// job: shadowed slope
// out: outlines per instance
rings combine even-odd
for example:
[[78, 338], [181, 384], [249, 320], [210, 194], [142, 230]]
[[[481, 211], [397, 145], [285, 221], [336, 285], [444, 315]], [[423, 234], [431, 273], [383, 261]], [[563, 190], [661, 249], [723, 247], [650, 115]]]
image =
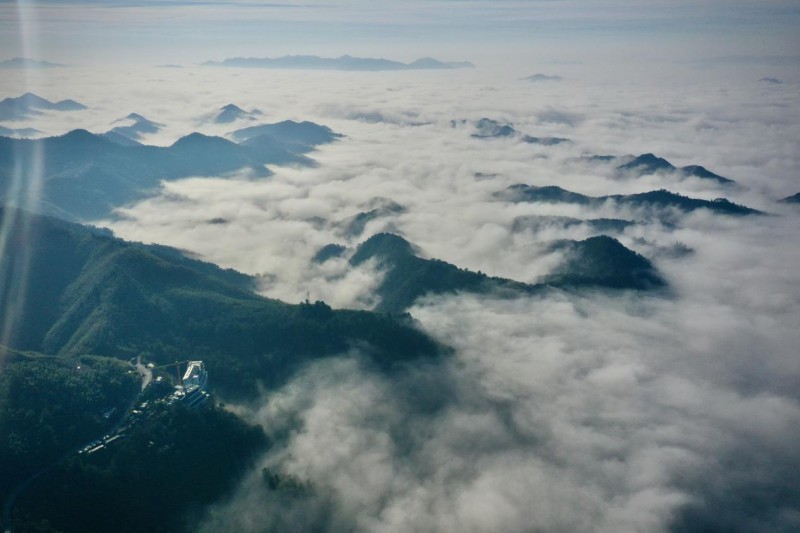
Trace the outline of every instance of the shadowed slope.
[[[310, 123], [299, 130], [281, 123], [268, 126], [271, 135], [248, 137], [241, 145], [223, 138], [194, 133], [181, 138], [169, 147], [145, 146], [114, 130], [104, 135], [96, 135], [84, 130], [74, 130], [62, 136], [36, 140], [0, 138], [0, 201], [13, 202], [9, 195], [14, 177], [19, 169], [24, 178], [19, 198], [24, 196], [30, 188], [41, 187], [41, 199], [35, 210], [69, 219], [90, 220], [109, 216], [113, 209], [143, 199], [157, 190], [162, 180], [172, 180], [192, 176], [223, 176], [243, 169], [255, 176], [265, 177], [271, 174], [264, 164], [291, 164], [310, 165], [314, 162], [301, 154], [311, 151], [318, 144], [334, 139], [338, 136], [325, 127]], [[325, 136], [305, 134], [310, 129], [325, 132]], [[40, 184], [35, 183], [37, 169], [43, 169]]]
[[589, 196], [569, 191], [557, 186], [544, 186], [540, 187], [523, 184], [515, 184], [495, 194], [498, 198], [509, 201], [519, 202], [567, 203], [589, 206], [599, 206], [608, 201], [612, 201], [621, 206], [653, 208], [675, 208], [689, 212], [701, 209], [707, 209], [715, 213], [731, 215], [744, 215], [763, 214], [762, 212], [748, 207], [733, 203], [723, 198], [712, 200], [695, 199], [665, 190], [660, 190], [628, 195], [608, 195], [596, 197]]
[[[229, 397], [254, 395], [257, 383], [279, 384], [309, 359], [342, 353], [356, 346], [376, 365], [385, 369], [403, 361], [438, 353], [438, 347], [422, 333], [385, 316], [367, 312], [333, 310], [322, 302], [292, 305], [258, 296], [247, 289], [253, 280], [241, 274], [187, 258], [170, 249], [130, 243], [93, 232], [83, 226], [15, 211], [5, 256], [0, 263], [3, 283], [0, 293], [0, 309], [14, 309], [16, 326], [10, 341], [10, 347], [68, 356], [87, 352], [125, 358], [143, 354], [157, 361], [166, 362], [193, 357], [206, 360], [217, 387]], [[11, 291], [21, 276], [23, 267], [29, 279], [19, 305], [12, 308]], [[22, 216], [30, 216], [30, 238], [26, 240], [18, 229]], [[29, 254], [29, 264], [22, 263], [23, 249]]]
[[360, 245], [349, 261], [354, 267], [373, 259], [385, 274], [376, 292], [381, 299], [377, 309], [386, 312], [398, 313], [408, 308], [422, 295], [464, 292], [510, 296], [536, 293], [548, 287], [574, 288], [591, 286], [603, 288], [644, 290], [662, 287], [666, 284], [648, 260], [625, 247], [613, 238], [605, 236], [594, 237], [581, 241], [559, 241], [553, 245], [553, 251], [566, 251], [566, 260], [552, 274], [537, 284], [527, 284], [503, 278], [488, 276], [480, 272], [473, 272], [439, 260], [418, 257], [412, 244], [397, 235], [382, 233], [372, 237]]

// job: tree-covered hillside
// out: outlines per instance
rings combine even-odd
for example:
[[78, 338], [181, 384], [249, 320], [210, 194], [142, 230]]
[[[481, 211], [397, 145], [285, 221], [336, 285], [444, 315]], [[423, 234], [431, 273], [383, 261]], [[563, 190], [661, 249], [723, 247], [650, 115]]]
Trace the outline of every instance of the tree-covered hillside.
[[420, 258], [411, 243], [394, 234], [382, 233], [369, 238], [360, 245], [350, 259], [351, 265], [358, 266], [372, 259], [384, 273], [376, 292], [380, 299], [377, 309], [385, 312], [398, 313], [404, 311], [423, 295], [462, 292], [511, 296], [534, 294], [548, 288], [568, 288], [589, 287], [645, 290], [661, 287], [666, 284], [650, 261], [608, 236], [599, 236], [580, 241], [563, 241], [552, 244], [553, 249], [565, 252], [565, 259], [553, 274], [534, 284], [530, 284], [470, 271], [440, 260]]
[[139, 389], [139, 377], [131, 374], [131, 366], [118, 360], [91, 356], [76, 358], [61, 358], [19, 353], [0, 347], [0, 359], [4, 364], [0, 377], [0, 481], [0, 500], [5, 500], [7, 493], [14, 485], [44, 466], [49, 465], [71, 449], [99, 436], [117, 420], [126, 403], [131, 400]]
[[[304, 155], [317, 145], [335, 140], [338, 136], [325, 127], [311, 123], [298, 124], [288, 121], [260, 126], [240, 144], [222, 138], [193, 133], [184, 137], [168, 147], [140, 145], [113, 131], [105, 135], [97, 135], [84, 130], [74, 130], [64, 135], [35, 140], [0, 137], [0, 201], [13, 202], [17, 197], [26, 197], [26, 191], [41, 190], [41, 200], [33, 208], [38, 211], [71, 220], [92, 220], [109, 216], [113, 209], [144, 198], [153, 193], [162, 180], [171, 180], [191, 176], [220, 176], [244, 169], [257, 176], [270, 176], [264, 164], [285, 164], [308, 165], [314, 162]], [[299, 136], [309, 130], [317, 135]], [[302, 127], [299, 134], [293, 126]]]
[[12, 520], [18, 531], [122, 532], [191, 531], [206, 505], [216, 501], [230, 491], [246, 469], [252, 466], [255, 453], [269, 445], [261, 429], [244, 423], [232, 414], [212, 405], [193, 410], [179, 404], [156, 406], [120, 440], [93, 454], [74, 455], [40, 478], [23, 494], [15, 507]]
[[7, 326], [13, 319], [9, 347], [68, 357], [88, 353], [127, 359], [139, 355], [163, 363], [190, 358], [204, 359], [218, 391], [228, 398], [245, 398], [255, 393], [258, 384], [277, 385], [308, 360], [343, 353], [355, 348], [383, 369], [418, 357], [439, 354], [439, 347], [418, 329], [389, 317], [368, 312], [333, 310], [322, 302], [292, 305], [259, 296], [247, 289], [247, 277], [178, 255], [163, 248], [128, 243], [75, 224], [13, 210], [12, 216], [6, 216], [8, 236], [1, 262], [0, 308], [14, 311], [3, 320]]
[[718, 214], [737, 216], [764, 214], [757, 210], [731, 202], [724, 198], [718, 198], [714, 200], [706, 200], [688, 197], [662, 189], [635, 194], [625, 195], [618, 194], [593, 197], [570, 191], [554, 185], [544, 186], [535, 186], [524, 184], [515, 184], [495, 194], [497, 198], [508, 201], [515, 202], [564, 203], [597, 207], [610, 201], [619, 206], [660, 210], [671, 209], [676, 209], [687, 212], [705, 209]]

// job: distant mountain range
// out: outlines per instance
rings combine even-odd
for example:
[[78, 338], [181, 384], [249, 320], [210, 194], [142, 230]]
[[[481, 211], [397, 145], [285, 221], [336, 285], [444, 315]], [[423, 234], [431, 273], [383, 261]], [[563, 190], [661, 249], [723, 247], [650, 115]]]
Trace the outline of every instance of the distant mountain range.
[[473, 64], [467, 61], [458, 62], [448, 61], [441, 61], [428, 57], [420, 59], [410, 63], [406, 63], [380, 58], [363, 58], [346, 55], [336, 58], [326, 58], [310, 55], [296, 55], [276, 58], [247, 58], [239, 57], [226, 59], [222, 61], [208, 61], [202, 64], [206, 66], [252, 68], [295, 69], [326, 70], [368, 71], [407, 70], [435, 70], [469, 68], [474, 68]]
[[0, 120], [22, 120], [41, 113], [41, 111], [73, 111], [87, 109], [85, 105], [70, 99], [53, 102], [29, 92], [17, 97], [11, 97], [3, 99], [0, 103]]
[[600, 206], [610, 201], [622, 206], [638, 208], [645, 207], [662, 209], [667, 208], [676, 208], [687, 212], [699, 209], [707, 209], [715, 213], [739, 216], [743, 215], [764, 214], [757, 210], [733, 203], [723, 198], [719, 198], [712, 201], [692, 198], [684, 196], [664, 190], [659, 190], [636, 194], [626, 195], [610, 195], [595, 197], [569, 191], [557, 186], [535, 186], [523, 184], [515, 184], [503, 191], [496, 193], [495, 197], [508, 201], [519, 202], [566, 203], [590, 206]]
[[39, 60], [18, 57], [16, 58], [0, 61], [0, 69], [46, 69], [53, 68], [64, 67], [67, 65]]
[[[0, 137], [0, 201], [9, 202], [15, 165], [20, 165], [28, 177], [34, 168], [43, 168], [40, 203], [36, 210], [71, 220], [91, 220], [109, 216], [113, 209], [141, 199], [153, 193], [162, 181], [191, 176], [219, 176], [246, 168], [255, 176], [268, 176], [271, 172], [263, 165], [270, 164], [312, 165], [314, 161], [303, 155], [316, 146], [340, 138], [328, 128], [308, 122], [300, 123], [287, 121], [234, 131], [231, 136], [243, 140], [238, 144], [227, 139], [195, 133], [182, 138], [169, 147], [143, 146], [112, 130], [104, 135], [96, 135], [84, 130], [75, 130], [63, 136], [34, 140]], [[33, 184], [27, 181], [18, 185], [23, 192]]]
[[[351, 265], [358, 266], [372, 259], [384, 273], [375, 294], [381, 299], [375, 310], [391, 313], [402, 313], [424, 295], [463, 292], [513, 297], [528, 294], [536, 294], [548, 288], [592, 288], [649, 290], [667, 285], [649, 261], [608, 236], [599, 236], [580, 241], [557, 241], [551, 244], [551, 250], [565, 252], [565, 261], [537, 284], [529, 284], [470, 271], [436, 259], [425, 259], [418, 256], [414, 246], [400, 236], [382, 232], [361, 243], [350, 258]], [[322, 248], [314, 259], [319, 263], [346, 253], [345, 247], [333, 244]]]
[[538, 144], [546, 146], [550, 146], [570, 142], [570, 139], [555, 137], [535, 137], [518, 132], [510, 123], [504, 123], [488, 118], [482, 118], [477, 121], [473, 122], [465, 120], [451, 120], [451, 126], [455, 127], [466, 124], [472, 124], [476, 131], [471, 137], [483, 139], [498, 138], [514, 138], [529, 144]]
[[[141, 199], [154, 192], [161, 181], [196, 175], [219, 175], [247, 167], [262, 175], [268, 174], [262, 163], [248, 150], [225, 139], [194, 134], [181, 139], [169, 147], [137, 146], [122, 145], [84, 130], [75, 130], [62, 136], [35, 140], [24, 140], [0, 138], [0, 199], [6, 202], [14, 200], [7, 196], [10, 191], [15, 160], [25, 171], [23, 176], [31, 176], [35, 168], [42, 168], [41, 200], [37, 209], [66, 219], [89, 220], [108, 216], [114, 208]], [[32, 185], [27, 181], [22, 184], [23, 190]]]
[[696, 177], [702, 179], [712, 180], [724, 185], [734, 184], [735, 181], [716, 174], [699, 165], [692, 165], [681, 167], [676, 167], [665, 159], [658, 157], [651, 153], [647, 153], [635, 157], [631, 156], [615, 158], [611, 158], [624, 162], [617, 167], [620, 171], [633, 171], [640, 174], [650, 174], [658, 172], [678, 172], [688, 177]]
[[552, 81], [562, 81], [562, 77], [557, 75], [547, 75], [540, 73], [538, 73], [521, 79], [525, 81], [537, 82]]
[[8, 128], [0, 125], [0, 136], [11, 137], [22, 137], [22, 138], [34, 136], [42, 132], [34, 128]]

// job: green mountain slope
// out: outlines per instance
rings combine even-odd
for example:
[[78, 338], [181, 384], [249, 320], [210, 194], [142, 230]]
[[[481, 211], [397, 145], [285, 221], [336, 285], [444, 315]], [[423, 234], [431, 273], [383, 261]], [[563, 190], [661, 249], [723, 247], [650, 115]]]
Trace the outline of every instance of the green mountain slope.
[[72, 359], [16, 354], [0, 346], [0, 359], [4, 363], [0, 378], [0, 473], [0, 500], [4, 500], [11, 488], [38, 469], [51, 463], [68, 451], [101, 435], [118, 417], [103, 416], [114, 408], [118, 414], [139, 389], [139, 377], [129, 373], [131, 367], [126, 363], [113, 359], [85, 356], [79, 359]]
[[[335, 140], [338, 136], [325, 127], [310, 123], [301, 123], [305, 128], [299, 133], [282, 123], [261, 126], [273, 134], [250, 138], [241, 144], [222, 138], [193, 133], [178, 140], [169, 147], [147, 146], [132, 142], [118, 142], [118, 136], [96, 135], [84, 130], [75, 130], [61, 136], [35, 140], [0, 137], [0, 201], [8, 203], [25, 196], [29, 190], [42, 189], [40, 202], [32, 207], [37, 211], [73, 220], [92, 220], [108, 216], [113, 209], [147, 197], [157, 189], [161, 181], [194, 176], [221, 176], [246, 168], [252, 175], [264, 177], [272, 173], [263, 165], [270, 164], [312, 165], [314, 161], [303, 155], [319, 144]], [[307, 129], [323, 131], [326, 135], [312, 136], [301, 143], [297, 137]]]
[[264, 450], [269, 444], [259, 427], [249, 426], [230, 413], [210, 404], [192, 411], [181, 405], [157, 406], [151, 408], [148, 416], [130, 429], [124, 438], [98, 453], [73, 456], [57, 465], [21, 496], [11, 517], [17, 531], [38, 530], [44, 520], [55, 531], [105, 532], [157, 532], [194, 531], [203, 507], [223, 497], [235, 488], [237, 481], [253, 464], [257, 453]]
[[648, 260], [642, 256], [628, 249], [615, 239], [602, 235], [579, 241], [562, 241], [554, 244], [553, 249], [566, 252], [565, 260], [542, 281], [549, 285], [563, 287], [605, 287], [615, 289], [630, 289], [645, 290], [663, 287], [665, 283]]
[[567, 288], [590, 287], [645, 290], [663, 287], [665, 283], [651, 263], [640, 255], [626, 248], [613, 238], [606, 236], [593, 237], [582, 241], [564, 241], [553, 244], [553, 249], [566, 252], [564, 263], [552, 274], [537, 284], [528, 284], [466, 270], [440, 260], [419, 258], [412, 245], [397, 235], [382, 233], [374, 236], [361, 244], [350, 259], [351, 265], [358, 266], [372, 259], [385, 274], [377, 290], [380, 300], [377, 309], [384, 312], [399, 313], [411, 306], [418, 298], [426, 294], [442, 294], [460, 292], [505, 295], [533, 294], [549, 287]]
[[589, 206], [599, 206], [611, 200], [618, 205], [638, 208], [661, 209], [677, 209], [687, 212], [704, 209], [720, 214], [736, 216], [763, 214], [762, 212], [745, 206], [733, 203], [723, 198], [718, 198], [714, 200], [707, 200], [692, 198], [668, 191], [663, 189], [628, 195], [610, 195], [594, 197], [572, 192], [557, 186], [535, 186], [523, 184], [515, 184], [495, 194], [497, 198], [508, 201], [518, 202], [566, 203]]
[[385, 368], [422, 356], [436, 356], [440, 348], [420, 331], [389, 317], [368, 312], [333, 310], [323, 303], [292, 305], [258, 296], [248, 290], [249, 278], [188, 258], [177, 259], [163, 248], [129, 243], [92, 231], [83, 226], [12, 210], [6, 248], [0, 260], [0, 308], [12, 311], [3, 318], [5, 329], [14, 321], [9, 347], [65, 356], [89, 353], [125, 358], [141, 354], [152, 360], [163, 363], [190, 358], [204, 359], [217, 391], [230, 398], [243, 398], [254, 394], [260, 384], [268, 386], [278, 384], [311, 359], [344, 353], [355, 347], [377, 366]]

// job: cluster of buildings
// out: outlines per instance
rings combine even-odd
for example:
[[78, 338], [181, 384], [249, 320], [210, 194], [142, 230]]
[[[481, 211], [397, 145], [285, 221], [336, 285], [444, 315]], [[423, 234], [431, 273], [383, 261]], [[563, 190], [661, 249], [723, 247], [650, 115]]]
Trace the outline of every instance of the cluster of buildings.
[[[208, 381], [208, 374], [203, 361], [188, 361], [186, 370], [182, 376], [178, 373], [179, 384], [175, 386], [175, 391], [165, 400], [169, 404], [179, 402], [191, 408], [199, 407], [207, 402], [210, 396], [206, 389]], [[99, 439], [92, 441], [79, 450], [78, 454], [92, 454], [101, 450], [118, 440], [125, 437], [126, 432], [132, 424], [136, 423], [148, 408], [148, 402], [144, 402], [132, 410], [126, 426], [113, 433], [108, 434]], [[118, 409], [112, 408], [103, 413], [104, 418], [109, 419]], [[158, 377], [155, 382], [159, 383], [162, 381], [162, 377]], [[150, 368], [154, 368], [151, 364]]]
[[208, 374], [205, 368], [203, 361], [189, 361], [185, 372], [169, 401], [170, 403], [181, 402], [190, 407], [196, 407], [205, 404], [210, 397], [206, 389], [208, 378]]

